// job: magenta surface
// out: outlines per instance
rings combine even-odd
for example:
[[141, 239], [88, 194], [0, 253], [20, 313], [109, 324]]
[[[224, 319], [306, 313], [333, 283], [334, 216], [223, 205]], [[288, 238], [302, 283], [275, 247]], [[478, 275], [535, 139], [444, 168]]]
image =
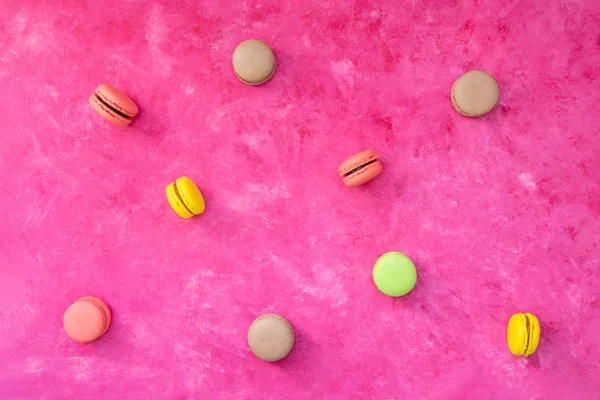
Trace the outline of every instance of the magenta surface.
[[[594, 0], [470, 1], [431, 0], [401, 1], [230, 2], [216, 1], [8, 0], [0, 2], [0, 191], [0, 399], [598, 399], [600, 376], [600, 3]], [[254, 318], [265, 311], [283, 314], [296, 328], [296, 346], [288, 358], [274, 365], [257, 360], [247, 347], [246, 332]], [[472, 67], [489, 71], [499, 80], [500, 104], [483, 119], [467, 119], [454, 112], [449, 96], [453, 80]], [[86, 346], [66, 339], [61, 316], [71, 302], [87, 295], [102, 297], [113, 310], [113, 325], [103, 338]], [[378, 292], [371, 280], [372, 263], [386, 251], [402, 251], [414, 259], [419, 273], [416, 289], [405, 298], [390, 299]], [[243, 85], [232, 72], [231, 55], [237, 43], [248, 38], [262, 39], [274, 49], [278, 64], [274, 78], [260, 88]], [[87, 99], [101, 81], [127, 92], [141, 109], [130, 128], [114, 127], [93, 112]], [[504, 339], [507, 321], [514, 312], [532, 312], [540, 319], [542, 336], [537, 353], [528, 359], [511, 356]], [[184, 174], [197, 181], [208, 203], [205, 214], [185, 222], [170, 209], [164, 193], [166, 185]], [[358, 189], [345, 188], [336, 167], [350, 155], [375, 147], [385, 168], [380, 176]]]

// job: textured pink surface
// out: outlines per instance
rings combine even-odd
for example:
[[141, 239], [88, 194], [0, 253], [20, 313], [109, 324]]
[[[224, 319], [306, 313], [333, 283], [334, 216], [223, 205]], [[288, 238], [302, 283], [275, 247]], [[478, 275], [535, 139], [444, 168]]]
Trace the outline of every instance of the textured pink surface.
[[[221, 1], [8, 0], [0, 2], [0, 108], [2, 112], [0, 143], [0, 399], [512, 399], [597, 399], [600, 391], [600, 288], [598, 235], [600, 226], [600, 3], [594, 0], [470, 1], [433, 0], [385, 1], [241, 2], [225, 7]], [[288, 358], [276, 365], [259, 361], [247, 349], [246, 331], [253, 318], [264, 311], [284, 314], [296, 328], [297, 344]], [[469, 68], [483, 68], [499, 79], [500, 105], [483, 119], [465, 119], [453, 111], [448, 93], [454, 80]], [[68, 340], [61, 326], [62, 314], [71, 302], [87, 294], [105, 299], [113, 311], [113, 326], [101, 340], [85, 346]], [[370, 278], [372, 264], [381, 253], [399, 250], [414, 258], [419, 274], [416, 289], [403, 299], [390, 299], [377, 292]], [[246, 38], [260, 38], [273, 47], [279, 64], [274, 78], [262, 87], [246, 87], [233, 74], [230, 58], [236, 44]], [[93, 112], [86, 100], [100, 82], [112, 83], [136, 100], [141, 112], [129, 128], [112, 127]], [[528, 359], [511, 356], [505, 342], [505, 326], [512, 312], [535, 312], [543, 327], [538, 353]], [[166, 203], [165, 186], [184, 173], [196, 180], [206, 196], [207, 212], [189, 221], [178, 218]], [[369, 147], [377, 148], [386, 169], [377, 179], [358, 189], [345, 188], [335, 169], [347, 156]]]

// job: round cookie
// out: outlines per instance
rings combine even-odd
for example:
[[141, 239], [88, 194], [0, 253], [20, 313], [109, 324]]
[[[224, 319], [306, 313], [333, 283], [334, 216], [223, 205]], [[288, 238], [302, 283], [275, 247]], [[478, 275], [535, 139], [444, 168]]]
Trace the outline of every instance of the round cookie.
[[402, 253], [396, 252], [389, 252], [382, 255], [376, 262], [373, 268], [373, 279], [375, 284], [380, 291], [388, 296], [397, 297], [406, 295], [415, 287], [417, 276], [416, 269], [412, 260]]
[[457, 79], [453, 85], [451, 92], [451, 98], [453, 106], [457, 112], [464, 116], [471, 117], [478, 117], [486, 114], [493, 109], [497, 102], [499, 97], [499, 89], [496, 79], [489, 74], [480, 70], [471, 70]]
[[63, 318], [64, 329], [69, 337], [74, 340], [80, 342], [90, 342], [97, 339], [107, 331], [111, 322], [111, 314], [110, 310], [104, 301], [92, 296], [79, 299], [69, 306], [65, 312]]
[[270, 80], [275, 71], [276, 65], [276, 61], [272, 50], [264, 43], [258, 40], [246, 40], [239, 44], [234, 51], [232, 59], [234, 71], [237, 77], [243, 82], [250, 85], [258, 85]]
[[248, 331], [248, 344], [253, 353], [261, 360], [272, 362], [280, 360], [287, 356], [292, 349], [294, 342], [294, 332], [289, 322], [284, 318], [276, 314], [263, 314], [254, 320]]

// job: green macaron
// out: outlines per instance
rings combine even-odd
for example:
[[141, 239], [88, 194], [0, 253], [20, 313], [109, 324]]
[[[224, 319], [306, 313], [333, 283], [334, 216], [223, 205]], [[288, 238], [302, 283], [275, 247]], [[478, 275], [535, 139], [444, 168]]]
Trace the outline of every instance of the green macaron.
[[403, 254], [398, 252], [389, 252], [382, 255], [375, 263], [373, 270], [373, 280], [378, 289], [383, 293], [389, 296], [396, 297], [403, 296], [409, 293], [415, 286], [417, 277], [415, 265], [410, 258]]

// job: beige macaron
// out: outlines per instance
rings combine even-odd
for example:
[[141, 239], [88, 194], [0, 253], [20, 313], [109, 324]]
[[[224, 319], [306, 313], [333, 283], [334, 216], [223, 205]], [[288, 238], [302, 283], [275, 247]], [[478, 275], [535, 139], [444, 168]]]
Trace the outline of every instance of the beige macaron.
[[234, 51], [232, 59], [235, 73], [238, 78], [243, 82], [250, 85], [259, 85], [269, 80], [274, 74], [276, 66], [276, 61], [272, 50], [264, 43], [258, 40], [246, 40], [239, 44]]
[[452, 103], [457, 112], [468, 117], [478, 117], [486, 114], [493, 109], [497, 102], [499, 97], [499, 89], [498, 84], [494, 77], [484, 71], [478, 70], [471, 70], [457, 79], [452, 87], [451, 94]]
[[280, 360], [287, 356], [290, 352], [294, 344], [294, 332], [289, 322], [281, 316], [274, 314], [263, 314], [254, 320], [249, 329], [248, 334], [248, 344], [253, 353], [261, 360], [272, 362]]

